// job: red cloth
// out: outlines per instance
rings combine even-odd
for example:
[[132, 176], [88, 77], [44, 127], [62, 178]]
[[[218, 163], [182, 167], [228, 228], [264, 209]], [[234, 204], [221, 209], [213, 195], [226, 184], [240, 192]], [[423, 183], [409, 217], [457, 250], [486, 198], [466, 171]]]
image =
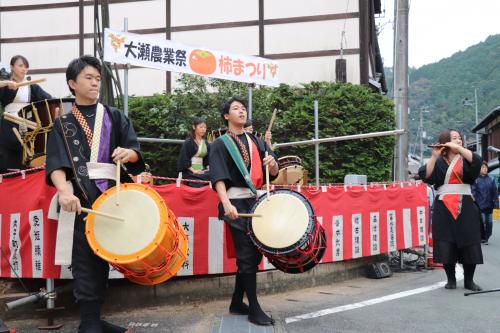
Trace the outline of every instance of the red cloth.
[[252, 158], [251, 165], [251, 178], [254, 185], [256, 189], [257, 189], [261, 188], [264, 182], [263, 172], [262, 171], [262, 162], [257, 146], [254, 141], [250, 139], [249, 145], [250, 143], [251, 145], [252, 155], [251, 153]]
[[231, 234], [229, 226], [228, 227], [227, 223], [224, 223], [225, 243], [226, 245], [227, 257], [231, 259], [236, 258], [236, 254], [233, 241], [232, 234]]
[[[370, 256], [424, 244], [427, 233], [427, 195], [426, 186], [422, 184], [412, 184], [401, 187], [399, 183], [384, 187], [380, 186], [367, 186], [367, 188], [353, 186], [341, 187], [322, 187], [320, 191], [313, 187], [302, 186], [300, 190], [309, 200], [318, 219], [322, 224], [327, 237], [327, 247], [322, 262], [340, 261], [355, 258], [355, 241], [361, 245], [361, 256]], [[0, 185], [0, 198], [1, 230], [0, 277], [15, 278], [17, 274], [24, 278], [71, 278], [71, 271], [54, 264], [54, 255], [57, 221], [47, 220], [47, 210], [55, 189], [45, 185], [45, 172], [29, 173], [26, 177], [4, 178]], [[169, 184], [153, 186], [176, 216], [189, 238], [188, 260], [180, 275], [196, 275], [230, 273], [237, 271], [235, 260], [228, 258], [225, 242], [230, 231], [218, 220], [217, 205], [219, 201], [217, 194], [209, 186], [194, 188], [184, 185]], [[356, 217], [361, 223], [354, 224]], [[17, 270], [13, 270], [10, 265], [14, 265]], [[388, 227], [391, 220], [393, 227]], [[374, 215], [378, 221], [374, 221]]]
[[[462, 195], [458, 194], [447, 194], [443, 196], [442, 200], [445, 205], [455, 220], [456, 220], [461, 210]], [[459, 157], [452, 170], [451, 171], [448, 184], [463, 184], [462, 179], [463, 173], [462, 171], [463, 161], [462, 157]]]
[[[251, 153], [252, 158], [251, 163], [251, 178], [254, 185], [257, 189], [262, 187], [264, 180], [262, 169], [262, 163], [258, 149], [256, 144], [250, 138], [249, 143], [251, 145], [252, 155]], [[236, 258], [236, 254], [235, 252], [234, 245], [231, 233], [226, 223], [225, 225], [225, 231], [226, 249], [228, 258]]]

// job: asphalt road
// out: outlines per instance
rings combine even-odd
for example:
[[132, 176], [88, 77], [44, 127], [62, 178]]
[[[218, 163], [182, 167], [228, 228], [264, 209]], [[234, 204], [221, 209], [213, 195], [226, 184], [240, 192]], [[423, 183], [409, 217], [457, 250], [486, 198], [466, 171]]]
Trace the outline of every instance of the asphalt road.
[[[261, 296], [261, 304], [277, 321], [275, 328], [266, 330], [247, 325], [245, 317], [236, 318], [233, 322], [234, 327], [229, 330], [220, 323], [228, 322], [227, 309], [230, 299], [209, 302], [149, 308], [138, 308], [122, 312], [106, 313], [106, 319], [116, 324], [129, 327], [132, 332], [142, 333], [177, 332], [211, 333], [216, 332], [297, 332], [319, 333], [330, 332], [426, 332], [500, 332], [500, 292], [488, 293], [464, 297], [463, 280], [459, 281], [457, 290], [447, 290], [442, 287], [446, 279], [444, 271], [440, 269], [425, 271], [416, 271], [395, 273], [392, 277], [376, 280], [361, 278], [330, 285], [293, 291], [279, 294]], [[484, 264], [477, 267], [475, 281], [486, 290], [500, 288], [500, 222], [495, 222], [492, 236], [489, 245], [483, 245]], [[17, 332], [39, 332], [37, 326], [45, 324], [42, 319], [18, 320], [11, 318], [7, 322], [8, 326], [16, 328]], [[57, 320], [66, 325], [58, 332], [76, 332], [78, 317], [73, 313]], [[237, 328], [238, 321], [241, 327]]]

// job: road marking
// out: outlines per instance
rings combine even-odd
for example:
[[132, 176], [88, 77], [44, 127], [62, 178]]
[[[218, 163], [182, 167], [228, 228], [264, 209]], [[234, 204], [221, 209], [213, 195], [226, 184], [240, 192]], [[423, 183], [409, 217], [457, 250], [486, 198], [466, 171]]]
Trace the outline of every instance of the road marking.
[[[360, 308], [393, 300], [418, 294], [430, 291], [441, 288], [446, 284], [446, 281], [442, 281], [431, 285], [415, 289], [405, 291], [368, 300], [350, 304], [322, 310], [301, 315], [286, 318], [284, 323], [288, 324], [306, 319], [310, 319], [323, 316], [346, 311]], [[462, 267], [457, 265], [456, 268], [456, 277], [457, 281], [463, 280], [463, 271]]]

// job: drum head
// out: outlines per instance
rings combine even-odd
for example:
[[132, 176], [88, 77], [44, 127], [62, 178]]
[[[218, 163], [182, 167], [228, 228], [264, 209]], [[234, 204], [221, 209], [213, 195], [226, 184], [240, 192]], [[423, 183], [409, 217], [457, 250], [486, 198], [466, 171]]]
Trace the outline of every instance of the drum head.
[[130, 260], [134, 260], [149, 254], [149, 248], [153, 249], [158, 241], [161, 227], [162, 215], [161, 205], [164, 204], [159, 195], [152, 190], [148, 190], [146, 186], [138, 184], [121, 184], [118, 207], [116, 203], [116, 189], [112, 188], [101, 195], [93, 205], [93, 209], [106, 213], [116, 215], [126, 219], [121, 221], [95, 215], [89, 215], [86, 228], [90, 245], [99, 256], [110, 262], [124, 263]]
[[303, 238], [309, 226], [310, 216], [307, 207], [301, 199], [296, 194], [286, 193], [274, 193], [270, 196], [269, 200], [263, 196], [261, 201], [257, 205], [252, 213], [262, 215], [262, 217], [253, 217], [251, 225], [255, 238], [267, 247], [278, 249], [286, 248], [295, 244]]

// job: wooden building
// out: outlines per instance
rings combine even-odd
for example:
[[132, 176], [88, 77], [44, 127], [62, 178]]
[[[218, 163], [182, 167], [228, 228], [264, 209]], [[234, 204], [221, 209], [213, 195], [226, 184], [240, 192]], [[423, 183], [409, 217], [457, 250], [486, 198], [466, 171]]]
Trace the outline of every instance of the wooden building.
[[[337, 78], [335, 64], [342, 56], [346, 63], [345, 76], [348, 83], [368, 85], [379, 91], [386, 91], [383, 65], [376, 36], [375, 17], [381, 10], [381, 0], [247, 0], [243, 1], [225, 0], [108, 0], [110, 28], [121, 31], [124, 27], [124, 18], [128, 18], [128, 31], [176, 41], [182, 43], [249, 55], [255, 55], [278, 60], [280, 68], [280, 76], [283, 83], [296, 85], [312, 81], [333, 81]], [[30, 61], [30, 76], [47, 78], [44, 88], [53, 95], [62, 97], [69, 94], [64, 77], [65, 69], [70, 60], [82, 54], [94, 54], [95, 2], [79, 0], [2, 0], [0, 4], [0, 61], [7, 65], [13, 55], [22, 54]], [[129, 94], [150, 95], [172, 89], [176, 83], [176, 75], [156, 70], [141, 68], [132, 68], [129, 74]]]
[[473, 133], [479, 132], [481, 137], [481, 144], [482, 156], [485, 161], [488, 161], [489, 167], [491, 169], [498, 168], [499, 164], [497, 153], [489, 151], [486, 149], [490, 146], [500, 149], [500, 106], [498, 106], [490, 111], [487, 116], [482, 119], [472, 130]]

